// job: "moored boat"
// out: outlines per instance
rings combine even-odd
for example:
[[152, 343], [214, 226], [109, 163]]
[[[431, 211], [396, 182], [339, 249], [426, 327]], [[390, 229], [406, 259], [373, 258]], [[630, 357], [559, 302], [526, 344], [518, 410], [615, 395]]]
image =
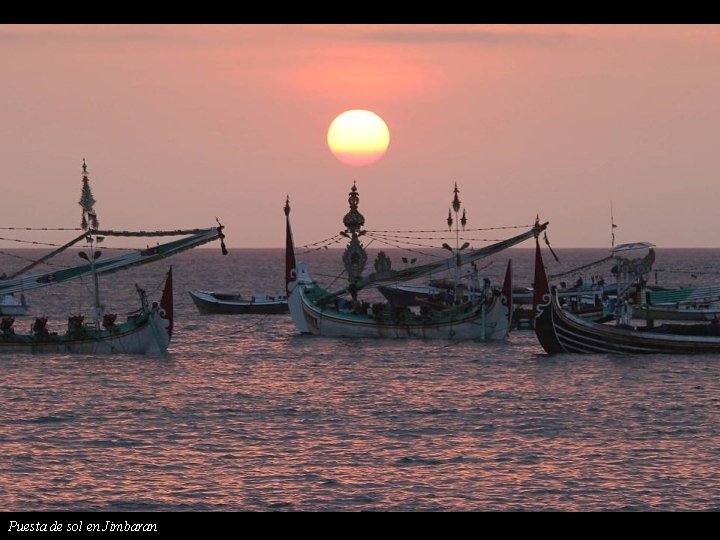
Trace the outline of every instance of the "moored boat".
[[[574, 315], [561, 307], [557, 293], [557, 288], [549, 286], [539, 243], [536, 237], [535, 288], [533, 307], [535, 319], [535, 332], [542, 347], [548, 354], [567, 353], [654, 354], [662, 353], [679, 354], [720, 353], [720, 324], [712, 322], [704, 324], [665, 324], [657, 326], [634, 326], [628, 314], [633, 313], [629, 297], [620, 296], [618, 309], [619, 315], [613, 323], [604, 324]], [[645, 271], [644, 267], [639, 269], [641, 275]]]
[[[36, 317], [27, 334], [17, 330], [14, 316], [7, 315], [0, 318], [0, 353], [33, 354], [52, 353], [107, 354], [161, 354], [166, 351], [172, 337], [174, 320], [172, 266], [167, 273], [160, 299], [150, 304], [145, 290], [135, 285], [140, 298], [140, 308], [129, 313], [124, 321], [119, 320], [117, 313], [109, 313], [101, 302], [98, 280], [99, 276], [150, 263], [211, 241], [220, 240], [223, 253], [227, 253], [223, 240], [223, 225], [206, 229], [162, 231], [124, 231], [100, 230], [94, 207], [95, 201], [91, 193], [86, 165], [83, 160], [83, 183], [80, 204], [82, 208], [81, 234], [52, 252], [39, 258], [0, 282], [0, 294], [5, 295], [45, 287], [57, 287], [68, 281], [87, 276], [91, 278], [94, 299], [92, 312], [88, 317], [78, 312], [68, 315], [67, 326], [56, 331], [45, 316]], [[101, 259], [102, 253], [97, 247], [99, 243], [112, 236], [134, 237], [185, 236], [177, 240], [133, 250], [118, 256]], [[88, 263], [41, 273], [28, 273], [34, 268], [83, 240], [87, 247], [77, 254]], [[67, 298], [67, 305], [77, 305], [77, 298]]]
[[[289, 199], [285, 204], [286, 226], [286, 281], [290, 313], [296, 326], [301, 333], [338, 337], [409, 338], [472, 340], [485, 341], [505, 339], [510, 329], [512, 302], [511, 262], [508, 264], [502, 289], [492, 288], [488, 280], [484, 280], [483, 292], [470, 298], [455, 294], [451, 301], [420, 303], [419, 310], [413, 310], [407, 305], [395, 305], [390, 302], [368, 302], [360, 297], [361, 291], [379, 286], [404, 282], [444, 270], [458, 270], [460, 266], [497, 253], [532, 237], [533, 233], [544, 230], [546, 224], [540, 225], [522, 234], [486, 247], [461, 253], [466, 245], [456, 248], [452, 257], [440, 261], [397, 270], [392, 269], [390, 258], [380, 251], [374, 264], [375, 272], [363, 275], [367, 254], [359, 239], [363, 234], [364, 217], [358, 212], [359, 195], [354, 184], [349, 195], [350, 210], [343, 219], [346, 229], [342, 234], [349, 239], [343, 258], [348, 280], [348, 286], [333, 292], [322, 287], [311, 277], [307, 264], [296, 260], [289, 216], [290, 212]], [[447, 224], [457, 223], [460, 204], [456, 185], [453, 205], [455, 220], [449, 215]], [[466, 219], [463, 211], [463, 226]]]
[[211, 314], [283, 314], [288, 313], [288, 304], [286, 295], [271, 296], [261, 293], [256, 293], [248, 298], [238, 293], [213, 292], [198, 290], [190, 290], [188, 292], [199, 312], [204, 315]]
[[24, 294], [21, 294], [19, 300], [13, 293], [0, 295], [0, 316], [22, 316], [27, 314], [30, 306], [27, 302]]
[[118, 322], [116, 314], [104, 313], [100, 326], [91, 321], [86, 323], [83, 315], [73, 315], [69, 317], [66, 332], [60, 333], [49, 328], [47, 317], [37, 317], [31, 326], [28, 334], [17, 333], [14, 327], [15, 318], [8, 316], [0, 318], [0, 353], [27, 354], [66, 353], [81, 354], [161, 354], [166, 352], [172, 336], [173, 324], [173, 299], [172, 266], [167, 274], [161, 299], [149, 305], [145, 290], [137, 287], [140, 300], [140, 309], [127, 315], [126, 321]]

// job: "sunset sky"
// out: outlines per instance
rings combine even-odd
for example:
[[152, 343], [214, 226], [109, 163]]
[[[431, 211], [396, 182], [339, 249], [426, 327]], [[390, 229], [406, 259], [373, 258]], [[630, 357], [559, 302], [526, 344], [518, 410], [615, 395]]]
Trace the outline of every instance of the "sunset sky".
[[[283, 203], [289, 194], [296, 244], [310, 244], [340, 231], [349, 189], [356, 179], [367, 229], [443, 229], [456, 182], [472, 228], [530, 224], [537, 214], [550, 222], [548, 233], [554, 247], [604, 247], [610, 244], [610, 207], [613, 203], [617, 242], [650, 241], [661, 247], [720, 247], [720, 236], [714, 224], [720, 203], [720, 25], [322, 25], [0, 25], [0, 175], [3, 191], [2, 227], [73, 227], [79, 224], [82, 159], [86, 157], [101, 227], [120, 229], [169, 229], [213, 226], [217, 215], [226, 226], [228, 247], [283, 247], [284, 239]], [[331, 120], [347, 109], [370, 109], [384, 119], [390, 129], [390, 147], [380, 160], [363, 168], [344, 165], [329, 150], [326, 137]]]

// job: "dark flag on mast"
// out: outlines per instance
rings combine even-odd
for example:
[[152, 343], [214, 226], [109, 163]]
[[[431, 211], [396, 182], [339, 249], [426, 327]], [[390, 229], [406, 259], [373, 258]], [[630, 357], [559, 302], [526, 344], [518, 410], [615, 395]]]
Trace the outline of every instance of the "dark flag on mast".
[[289, 218], [290, 211], [289, 196], [286, 196], [286, 202], [283, 209], [286, 216], [286, 237], [285, 264], [286, 268], [285, 270], [286, 292], [290, 294], [290, 289], [289, 285], [297, 279], [297, 272], [293, 238]]

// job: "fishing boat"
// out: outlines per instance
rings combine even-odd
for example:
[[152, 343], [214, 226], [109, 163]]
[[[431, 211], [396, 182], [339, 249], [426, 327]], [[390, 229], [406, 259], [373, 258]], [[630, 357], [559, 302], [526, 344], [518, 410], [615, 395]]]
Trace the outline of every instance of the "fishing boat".
[[283, 314], [288, 313], [288, 304], [286, 295], [271, 296], [263, 293], [255, 293], [248, 298], [239, 293], [223, 292], [214, 292], [198, 290], [189, 290], [189, 294], [200, 314]]
[[655, 321], [712, 321], [720, 318], [720, 306], [717, 302], [709, 303], [700, 303], [694, 302], [689, 304], [685, 303], [670, 305], [663, 305], [641, 304], [633, 307], [633, 315], [635, 318]]
[[19, 334], [14, 330], [14, 317], [5, 316], [0, 319], [0, 353], [31, 354], [53, 353], [62, 354], [72, 353], [85, 354], [161, 354], [166, 351], [172, 337], [173, 317], [172, 266], [167, 273], [160, 300], [149, 305], [145, 289], [137, 287], [140, 300], [139, 309], [127, 315], [126, 321], [117, 321], [117, 314], [104, 313], [100, 325], [91, 321], [86, 323], [83, 315], [69, 315], [66, 332], [61, 333], [49, 330], [47, 317], [36, 317], [30, 328], [30, 334]]
[[0, 316], [21, 316], [27, 314], [30, 306], [27, 302], [24, 294], [21, 294], [20, 299], [13, 294], [4, 294], [0, 296]]
[[[605, 324], [577, 316], [561, 307], [556, 288], [549, 285], [539, 243], [536, 236], [536, 248], [533, 310], [535, 318], [535, 332], [542, 347], [548, 354], [568, 353], [651, 354], [667, 353], [674, 354], [720, 353], [720, 324], [714, 321], [702, 324], [689, 324], [635, 325], [632, 316], [633, 309], [629, 285], [619, 290], [617, 301], [617, 316], [613, 322]], [[623, 271], [641, 278], [649, 269], [646, 259], [618, 259], [619, 268]], [[632, 285], [632, 279], [627, 284]]]
[[[94, 293], [94, 308], [91, 316], [76, 313], [70, 314], [63, 329], [54, 331], [45, 316], [36, 317], [27, 334], [16, 330], [14, 316], [3, 316], [0, 320], [0, 353], [32, 354], [49, 353], [110, 354], [161, 354], [167, 350], [173, 331], [173, 289], [172, 266], [167, 273], [160, 298], [151, 303], [144, 288], [135, 285], [139, 298], [139, 308], [129, 313], [124, 321], [119, 320], [116, 313], [106, 312], [100, 300], [98, 276], [153, 262], [214, 240], [220, 240], [223, 253], [227, 253], [223, 240], [224, 236], [222, 225], [205, 229], [162, 231], [117, 231], [100, 229], [94, 207], [95, 202], [90, 189], [86, 164], [83, 160], [83, 184], [80, 204], [82, 208], [81, 234], [52, 252], [38, 259], [0, 282], [0, 294], [4, 295], [46, 287], [54, 287], [71, 280], [87, 276], [92, 278]], [[100, 259], [102, 253], [96, 246], [108, 236], [136, 237], [185, 236], [183, 238], [154, 246], [133, 250], [115, 257]], [[87, 248], [77, 254], [88, 262], [79, 266], [40, 273], [29, 273], [35, 267], [84, 240]], [[76, 302], [69, 299], [68, 304]]]
[[714, 285], [657, 290], [643, 290], [641, 296], [642, 303], [633, 307], [633, 313], [634, 317], [651, 321], [710, 321], [720, 318], [720, 286]]
[[[375, 271], [367, 275], [363, 273], [368, 257], [360, 238], [363, 234], [364, 217], [358, 210], [359, 194], [355, 183], [349, 194], [349, 212], [342, 218], [346, 229], [342, 233], [349, 241], [342, 257], [348, 281], [346, 286], [336, 291], [330, 291], [322, 287], [313, 279], [305, 262], [297, 261], [289, 217], [290, 213], [289, 198], [284, 207], [286, 219], [286, 284], [289, 308], [294, 323], [300, 333], [336, 337], [417, 338], [490, 341], [504, 339], [509, 332], [512, 312], [512, 261], [508, 262], [502, 289], [492, 288], [485, 278], [482, 293], [469, 298], [456, 293], [445, 301], [425, 301], [415, 311], [406, 305], [394, 305], [390, 302], [369, 302], [359, 297], [364, 290], [384, 285], [400, 283], [427, 276], [440, 271], [454, 271], [457, 277], [463, 265], [500, 252], [529, 238], [547, 226], [538, 224], [527, 232], [483, 248], [464, 251], [469, 246], [456, 244], [452, 256], [438, 261], [394, 270], [389, 257], [381, 250], [374, 262]], [[466, 220], [465, 211], [459, 219], [460, 202], [456, 185], [452, 205], [455, 216], [448, 214], [448, 227], [461, 222], [464, 228]]]

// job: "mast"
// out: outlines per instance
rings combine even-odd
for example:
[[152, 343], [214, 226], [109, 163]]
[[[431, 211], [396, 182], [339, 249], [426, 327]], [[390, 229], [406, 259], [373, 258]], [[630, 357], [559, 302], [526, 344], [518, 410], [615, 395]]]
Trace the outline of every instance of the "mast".
[[95, 200], [90, 187], [86, 162], [83, 157], [83, 165], [81, 197], [79, 204], [82, 208], [81, 227], [85, 233], [85, 237], [88, 247], [88, 251], [79, 253], [80, 257], [88, 260], [90, 264], [90, 270], [93, 278], [94, 292], [94, 316], [96, 326], [99, 326], [102, 309], [100, 303], [98, 276], [95, 270], [95, 260], [101, 255], [101, 251], [95, 251], [94, 244], [99, 241], [102, 237], [95, 238], [91, 232], [98, 229], [99, 225], [96, 213], [94, 209]]
[[611, 249], [614, 248], [615, 240], [615, 233], [614, 229], [618, 227], [617, 226], [614, 222], [613, 211], [613, 206], [612, 201], [610, 201], [611, 227]]

